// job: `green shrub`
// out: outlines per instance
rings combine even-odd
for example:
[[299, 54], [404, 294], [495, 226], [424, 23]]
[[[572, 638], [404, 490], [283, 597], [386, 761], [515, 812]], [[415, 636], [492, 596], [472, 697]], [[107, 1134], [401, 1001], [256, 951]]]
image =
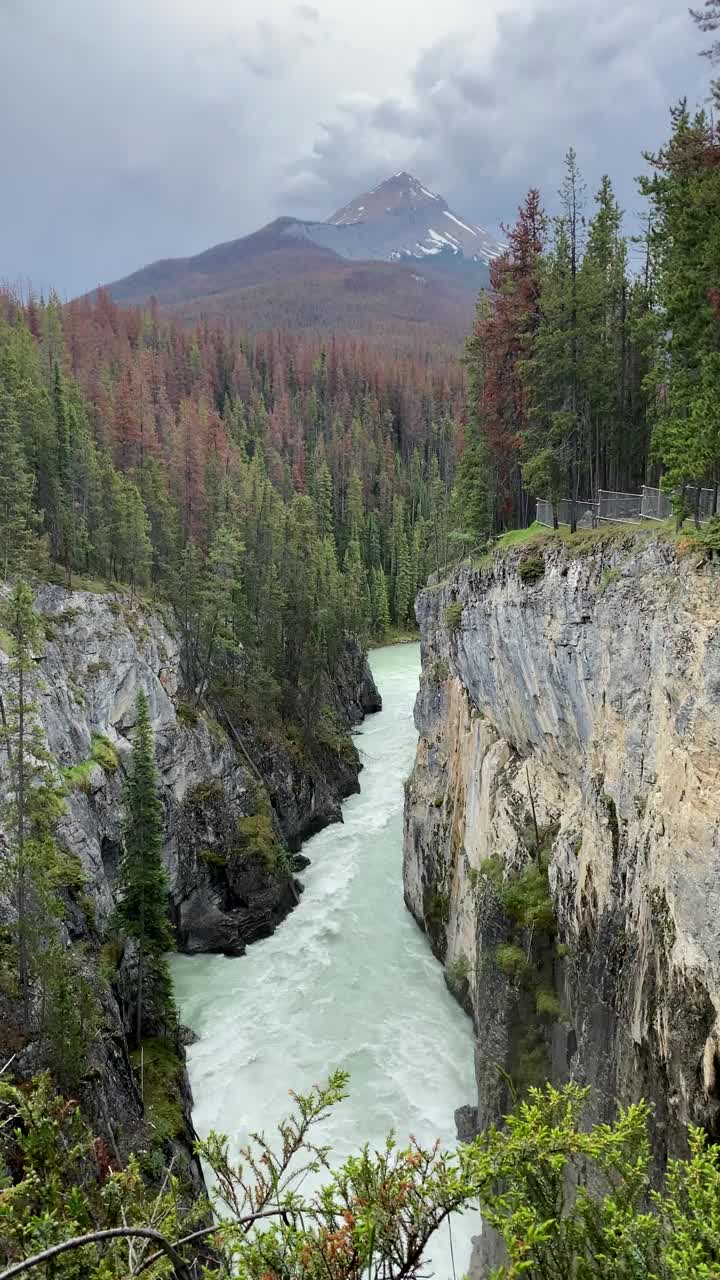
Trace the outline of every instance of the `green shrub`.
[[90, 878], [83, 868], [80, 858], [76, 854], [64, 849], [56, 848], [52, 861], [51, 872], [51, 879], [54, 886], [74, 890], [80, 890], [87, 884]]
[[707, 522], [699, 536], [698, 540], [703, 547], [710, 552], [711, 559], [714, 554], [720, 553], [720, 515], [714, 515]]
[[527, 969], [527, 960], [524, 950], [515, 943], [508, 942], [498, 945], [495, 950], [494, 957], [497, 967], [506, 975], [516, 979]]
[[88, 664], [86, 671], [86, 675], [92, 677], [110, 672], [112, 668], [110, 663], [107, 659], [102, 659]]
[[525, 1027], [524, 1031], [515, 1047], [511, 1074], [514, 1088], [518, 1097], [526, 1096], [530, 1089], [541, 1089], [545, 1084], [551, 1071], [551, 1065], [544, 1030], [540, 1022], [531, 1022]]
[[542, 1017], [554, 1018], [558, 1018], [562, 1011], [560, 1002], [553, 990], [545, 987], [540, 987], [535, 994], [535, 1006], [537, 1014]]
[[114, 937], [106, 941], [100, 948], [98, 960], [100, 976], [108, 983], [112, 982], [116, 975], [122, 959], [124, 949], [122, 943], [118, 938]]
[[443, 659], [436, 659], [430, 669], [430, 677], [432, 682], [436, 685], [441, 685], [447, 680], [449, 673], [449, 667], [447, 661]]
[[339, 723], [337, 715], [331, 707], [324, 705], [313, 729], [313, 739], [320, 747], [330, 751], [348, 763], [353, 763], [355, 759], [355, 749], [350, 735], [343, 726]]
[[186, 803], [195, 811], [201, 810], [216, 803], [224, 797], [224, 785], [218, 778], [213, 778], [197, 784], [197, 785], [189, 790], [186, 796]]
[[263, 861], [268, 870], [275, 870], [287, 860], [285, 851], [276, 834], [270, 814], [266, 812], [260, 812], [238, 819], [236, 828], [241, 847], [234, 852], [245, 857], [257, 857]]
[[227, 741], [227, 734], [225, 729], [221, 723], [209, 714], [204, 717], [208, 730], [212, 738], [217, 742], [223, 744]]
[[92, 747], [91, 754], [92, 760], [99, 764], [106, 773], [112, 773], [117, 770], [120, 760], [119, 754], [115, 746], [103, 735], [95, 734], [92, 738]]
[[445, 608], [443, 617], [445, 626], [452, 635], [460, 629], [464, 606], [461, 602], [457, 601], [450, 604]]
[[496, 856], [492, 856], [481, 861], [479, 870], [479, 874], [487, 878], [497, 893], [500, 893], [503, 884], [504, 870], [504, 866], [502, 860]]
[[91, 791], [91, 779], [92, 771], [95, 762], [91, 759], [79, 763], [75, 765], [65, 767], [61, 770], [63, 778], [68, 788], [72, 790], [78, 790], [87, 793]]
[[607, 568], [602, 572], [597, 589], [597, 593], [600, 597], [607, 589], [611, 585], [621, 577], [620, 570], [616, 568]]
[[541, 579], [545, 573], [545, 564], [544, 560], [541, 556], [533, 555], [527, 555], [521, 559], [518, 568], [518, 573], [521, 580], [525, 585], [530, 585]]
[[227, 858], [224, 852], [220, 850], [216, 850], [205, 847], [200, 849], [197, 856], [203, 861], [209, 865], [224, 868], [227, 864]]
[[463, 952], [457, 957], [448, 968], [448, 976], [453, 982], [458, 983], [468, 981], [472, 973], [472, 965], [467, 955]]
[[15, 653], [15, 641], [8, 631], [1, 627], [0, 628], [0, 649], [9, 657], [13, 657]]
[[62, 775], [66, 784], [70, 789], [82, 791], [88, 793], [91, 788], [91, 781], [93, 766], [98, 763], [106, 773], [113, 773], [119, 766], [119, 755], [113, 744], [106, 738], [101, 735], [93, 735], [92, 740], [91, 757], [74, 765], [68, 766], [62, 769]]
[[449, 923], [449, 895], [442, 890], [436, 888], [431, 892], [424, 911], [425, 922], [432, 930], [436, 931]]
[[97, 929], [97, 912], [95, 899], [91, 895], [83, 893], [78, 898], [78, 905], [82, 911], [88, 928], [94, 933]]
[[534, 865], [526, 867], [518, 876], [510, 879], [504, 883], [501, 893], [501, 899], [505, 910], [515, 924], [522, 928], [531, 928], [552, 934], [555, 927], [555, 918], [553, 904], [548, 890], [547, 873]]
[[193, 727], [198, 724], [199, 716], [198, 711], [185, 700], [178, 700], [176, 707], [176, 717], [179, 723], [187, 727]]
[[[143, 1041], [142, 1050], [143, 1097], [146, 1121], [152, 1132], [154, 1141], [159, 1144], [182, 1135], [185, 1125], [181, 1091], [183, 1062], [173, 1045], [169, 1041], [159, 1038], [149, 1038]], [[141, 1051], [136, 1049], [130, 1056], [139, 1080], [141, 1067]]]

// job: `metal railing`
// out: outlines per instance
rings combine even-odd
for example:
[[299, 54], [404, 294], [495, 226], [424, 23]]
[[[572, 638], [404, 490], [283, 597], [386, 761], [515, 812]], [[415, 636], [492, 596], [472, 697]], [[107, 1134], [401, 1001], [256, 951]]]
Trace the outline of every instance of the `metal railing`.
[[[599, 522], [640, 524], [644, 520], [664, 521], [674, 514], [673, 496], [662, 489], [644, 485], [640, 494], [629, 494], [624, 492], [600, 490], [597, 502], [586, 500], [577, 500], [575, 504], [577, 526], [583, 528], [596, 527]], [[717, 490], [685, 486], [682, 491], [683, 508], [686, 516], [693, 517], [697, 508], [699, 523], [706, 523], [715, 513], [720, 514]], [[549, 529], [553, 527], [553, 504], [546, 500], [538, 500], [536, 506], [536, 521]], [[558, 524], [567, 526], [571, 524], [571, 499], [561, 499], [556, 504]], [[674, 496], [679, 496], [678, 490]]]
[[[589, 500], [577, 500], [575, 504], [576, 512], [576, 522], [578, 527], [585, 528], [595, 527], [597, 520], [597, 503]], [[553, 528], [553, 510], [552, 503], [546, 500], [537, 500], [537, 522], [548, 527]], [[562, 499], [557, 502], [557, 516], [559, 525], [571, 525], [571, 499]]]
[[673, 513], [672, 496], [661, 489], [644, 485], [642, 489], [642, 515], [643, 519], [662, 521], [671, 517]]
[[617, 491], [598, 490], [598, 521], [613, 522], [639, 523], [642, 518], [642, 495], [625, 493]]

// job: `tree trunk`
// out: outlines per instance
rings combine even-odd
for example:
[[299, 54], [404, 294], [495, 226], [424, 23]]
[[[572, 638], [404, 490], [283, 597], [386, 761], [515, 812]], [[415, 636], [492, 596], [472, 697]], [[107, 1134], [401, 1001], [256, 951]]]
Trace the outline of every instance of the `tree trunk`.
[[135, 1035], [136, 1047], [140, 1048], [142, 1041], [142, 1009], [143, 993], [144, 971], [144, 946], [141, 941], [139, 945], [138, 958], [137, 997]]
[[18, 912], [18, 966], [23, 1005], [23, 1023], [25, 1031], [29, 1031], [30, 1023], [30, 1007], [27, 906], [26, 895], [25, 840], [25, 766], [24, 745], [25, 723], [24, 688], [24, 673], [22, 659], [19, 664], [18, 683], [18, 737], [17, 760], [17, 809], [18, 813], [17, 826], [18, 850], [17, 904]]

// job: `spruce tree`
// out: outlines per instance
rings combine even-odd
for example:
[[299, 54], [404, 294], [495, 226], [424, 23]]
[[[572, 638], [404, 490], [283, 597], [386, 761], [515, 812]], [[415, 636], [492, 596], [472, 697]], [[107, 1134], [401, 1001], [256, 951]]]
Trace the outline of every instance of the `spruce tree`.
[[[720, 439], [714, 407], [718, 390], [718, 356], [720, 352], [720, 312], [717, 283], [720, 278], [720, 240], [717, 211], [720, 206], [720, 167], [717, 162], [719, 131], [702, 111], [691, 117], [684, 101], [671, 112], [673, 130], [670, 142], [655, 155], [647, 157], [655, 173], [641, 180], [641, 188], [651, 202], [657, 301], [655, 359], [649, 380], [654, 396], [656, 423], [653, 438], [653, 449], [664, 468], [663, 484], [672, 489], [717, 482], [720, 477]], [[684, 514], [682, 498], [677, 513]]]
[[31, 552], [38, 542], [35, 532], [37, 520], [32, 507], [33, 479], [28, 468], [22, 447], [16, 412], [10, 396], [0, 394], [0, 576], [6, 577], [24, 567]]
[[144, 988], [146, 971], [153, 980], [155, 990], [150, 993], [155, 1004], [161, 995], [165, 976], [164, 953], [172, 946], [173, 936], [167, 913], [167, 881], [162, 859], [164, 826], [162, 805], [158, 794], [154, 739], [146, 695], [140, 690], [136, 703], [137, 715], [131, 759], [124, 794], [124, 837], [118, 884], [119, 901], [118, 916], [127, 933], [137, 944], [138, 962], [135, 1022], [135, 1037], [138, 1047], [142, 1040]]
[[41, 624], [33, 609], [32, 593], [26, 583], [18, 579], [4, 612], [4, 622], [13, 643], [10, 669], [15, 679], [15, 687], [7, 700], [7, 705], [0, 705], [2, 713], [2, 735], [6, 746], [12, 781], [12, 791], [4, 813], [10, 834], [11, 852], [10, 869], [17, 920], [16, 931], [19, 975], [25, 1031], [29, 1030], [30, 1022], [32, 888], [31, 883], [32, 846], [30, 836], [30, 790], [36, 769], [31, 718], [34, 706], [29, 695], [28, 685], [34, 669], [34, 655], [41, 642]]
[[386, 576], [381, 566], [377, 565], [372, 568], [370, 581], [371, 591], [371, 628], [373, 637], [378, 640], [382, 640], [386, 635], [390, 625], [390, 616]]

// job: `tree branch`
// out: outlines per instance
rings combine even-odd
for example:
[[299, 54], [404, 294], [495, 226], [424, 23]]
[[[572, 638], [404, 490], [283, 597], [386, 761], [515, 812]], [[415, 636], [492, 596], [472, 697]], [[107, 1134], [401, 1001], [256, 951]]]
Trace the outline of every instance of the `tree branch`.
[[[221, 1228], [222, 1223], [214, 1223], [213, 1225], [198, 1230], [174, 1242], [173, 1249], [179, 1249], [185, 1245], [206, 1237]], [[262, 1218], [279, 1217], [286, 1218], [286, 1211], [281, 1209], [259, 1212], [240, 1219], [238, 1224], [247, 1228], [255, 1221]], [[138, 1276], [161, 1258], [163, 1250], [160, 1250], [142, 1263], [134, 1274]], [[0, 1280], [5, 1280], [5, 1276], [0, 1276]]]
[[128, 1237], [141, 1237], [153, 1240], [159, 1247], [158, 1257], [164, 1253], [172, 1263], [177, 1280], [191, 1280], [190, 1270], [173, 1246], [159, 1232], [149, 1228], [137, 1227], [123, 1227], [94, 1232], [83, 1236], [75, 1237], [47, 1249], [12, 1266], [0, 1274], [0, 1280], [7, 1280], [44, 1263], [67, 1251], [110, 1240]]

